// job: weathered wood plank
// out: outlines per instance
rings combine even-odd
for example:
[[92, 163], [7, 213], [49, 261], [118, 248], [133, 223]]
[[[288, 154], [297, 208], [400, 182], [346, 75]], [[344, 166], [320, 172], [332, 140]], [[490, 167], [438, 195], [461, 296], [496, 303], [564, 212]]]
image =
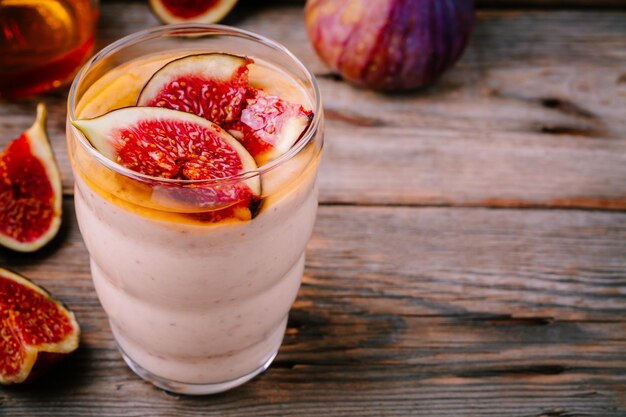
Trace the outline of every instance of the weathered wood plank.
[[[626, 6], [626, 0], [475, 0], [476, 8], [508, 8], [541, 7], [548, 8], [561, 7], [576, 8], [585, 7], [598, 9], [599, 8], [617, 8]], [[278, 4], [304, 4], [306, 0], [266, 0], [265, 3]], [[256, 4], [256, 0], [240, 0], [240, 4]]]
[[592, 416], [617, 417], [626, 414], [626, 249], [626, 214], [584, 211], [459, 209], [445, 208], [321, 207], [315, 233], [309, 245], [306, 275], [289, 324], [287, 337], [274, 366], [263, 376], [235, 391], [208, 398], [172, 397], [144, 383], [127, 370], [115, 347], [89, 277], [87, 256], [75, 223], [71, 199], [67, 199], [65, 233], [43, 252], [29, 256], [0, 251], [0, 263], [25, 273], [54, 292], [74, 309], [83, 327], [83, 347], [64, 367], [38, 386], [0, 390], [0, 415], [15, 416], [172, 416], [316, 416], [322, 414], [352, 416]]
[[596, 9], [601, 8], [622, 8], [626, 6], [626, 0], [476, 0], [475, 3], [478, 8], [497, 7], [513, 7], [517, 8], [530, 7], [537, 7], [552, 8], [556, 7], [579, 8], [583, 7]]
[[[38, 254], [23, 255], [0, 250], [0, 264], [26, 274], [71, 304], [83, 327], [83, 347], [59, 370], [36, 386], [0, 390], [0, 416], [207, 416], [315, 416], [319, 415], [372, 416], [621, 416], [626, 415], [626, 213], [586, 211], [389, 207], [379, 205], [420, 205], [626, 208], [626, 13], [499, 11], [480, 12], [476, 35], [463, 61], [436, 86], [418, 93], [391, 97], [357, 90], [335, 79], [315, 56], [302, 29], [300, 6], [261, 6], [249, 1], [226, 21], [281, 40], [319, 74], [328, 116], [326, 157], [321, 173], [323, 207], [309, 249], [305, 280], [291, 316], [287, 337], [275, 364], [265, 375], [232, 392], [208, 398], [173, 397], [142, 382], [127, 369], [117, 352], [89, 278], [88, 261], [71, 206], [71, 177], [64, 144], [65, 90], [42, 97], [51, 107], [51, 137], [64, 174], [66, 197], [65, 225], [55, 243]], [[102, 46], [125, 34], [157, 24], [144, 2], [105, 1], [99, 42]], [[16, 103], [0, 102], [0, 145], [30, 125], [36, 98]], [[478, 5], [529, 5], [620, 6], [623, 1], [561, 0], [484, 0]], [[379, 207], [352, 206], [373, 203]]]
[[[626, 12], [556, 12], [498, 11], [480, 12], [475, 36], [463, 60], [433, 88], [412, 94], [389, 96], [355, 89], [332, 77], [315, 55], [304, 33], [299, 6], [249, 7], [239, 7], [226, 22], [281, 40], [318, 74], [326, 104], [327, 124], [326, 156], [321, 173], [321, 200], [325, 202], [424, 205], [577, 207], [626, 209]], [[144, 3], [109, 2], [103, 7], [99, 36], [102, 46], [128, 33], [157, 24]], [[64, 144], [65, 90], [43, 96], [50, 107], [50, 132], [63, 174], [65, 193], [72, 194], [72, 178]], [[0, 106], [0, 145], [31, 124], [37, 97], [19, 102], [2, 102]]]

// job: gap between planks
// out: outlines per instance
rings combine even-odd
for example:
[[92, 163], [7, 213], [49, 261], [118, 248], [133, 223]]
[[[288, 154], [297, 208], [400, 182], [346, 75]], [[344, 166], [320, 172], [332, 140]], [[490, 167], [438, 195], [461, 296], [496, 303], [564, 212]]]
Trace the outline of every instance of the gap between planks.
[[[561, 204], [534, 203], [512, 200], [496, 200], [491, 203], [480, 204], [448, 203], [386, 203], [354, 202], [328, 201], [319, 201], [319, 206], [330, 207], [355, 207], [378, 208], [411, 208], [418, 209], [437, 208], [480, 209], [507, 210], [560, 210], [575, 211], [598, 212], [605, 212], [626, 213], [626, 198], [622, 206], [612, 207], [604, 207], [577, 205], [567, 204], [567, 199]], [[74, 199], [74, 193], [63, 192], [63, 201], [70, 201]]]

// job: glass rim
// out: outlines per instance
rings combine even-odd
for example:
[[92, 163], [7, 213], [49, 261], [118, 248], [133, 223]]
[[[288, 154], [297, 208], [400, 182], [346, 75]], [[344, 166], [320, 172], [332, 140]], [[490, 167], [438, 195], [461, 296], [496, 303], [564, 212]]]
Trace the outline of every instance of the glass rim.
[[[221, 183], [235, 181], [240, 182], [266, 173], [284, 164], [299, 154], [315, 137], [320, 125], [322, 108], [321, 93], [317, 82], [311, 70], [298, 58], [282, 44], [258, 34], [246, 30], [224, 25], [195, 23], [181, 23], [160, 26], [139, 31], [126, 36], [104, 47], [87, 61], [83, 65], [77, 73], [71, 85], [68, 96], [68, 117], [70, 122], [68, 126], [72, 131], [76, 139], [85, 150], [101, 164], [117, 173], [143, 182], [154, 183], [188, 185], [200, 185]], [[238, 37], [261, 43], [285, 55], [303, 71], [312, 87], [313, 93], [313, 118], [304, 132], [293, 146], [286, 152], [275, 159], [255, 169], [243, 171], [235, 175], [219, 178], [194, 180], [182, 179], [173, 179], [153, 176], [134, 171], [106, 157], [95, 148], [84, 135], [71, 122], [75, 121], [76, 94], [80, 83], [93, 66], [111, 54], [125, 47], [164, 36], [176, 36], [188, 34], [199, 34], [199, 32], [208, 35], [222, 35]]]

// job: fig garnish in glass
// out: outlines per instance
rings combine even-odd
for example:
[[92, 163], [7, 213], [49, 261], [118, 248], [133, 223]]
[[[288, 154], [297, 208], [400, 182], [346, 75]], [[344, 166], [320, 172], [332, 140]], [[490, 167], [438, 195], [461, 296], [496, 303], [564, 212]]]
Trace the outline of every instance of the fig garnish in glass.
[[320, 92], [312, 73], [284, 47], [260, 36], [226, 26], [193, 24], [160, 27], [131, 35], [102, 50], [80, 70], [70, 90], [67, 133], [68, 147], [76, 180], [75, 206], [80, 229], [89, 253], [93, 282], [125, 362], [141, 377], [166, 390], [187, 394], [206, 394], [220, 392], [242, 384], [267, 368], [277, 353], [285, 332], [288, 313], [295, 299], [303, 275], [305, 247], [313, 229], [317, 206], [317, 174], [323, 139], [323, 119]]
[[69, 81], [92, 51], [94, 43], [94, 34], [98, 13], [98, 0], [0, 0], [0, 97], [20, 97], [38, 93], [60, 86]]

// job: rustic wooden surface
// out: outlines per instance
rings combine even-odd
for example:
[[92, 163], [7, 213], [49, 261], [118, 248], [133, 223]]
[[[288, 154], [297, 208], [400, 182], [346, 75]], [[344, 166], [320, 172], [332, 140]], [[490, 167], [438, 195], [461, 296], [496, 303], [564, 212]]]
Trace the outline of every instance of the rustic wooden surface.
[[[487, 8], [491, 7], [500, 8], [512, 7], [513, 8], [526, 8], [530, 7], [551, 8], [578, 8], [582, 7], [587, 8], [601, 9], [618, 8], [624, 8], [626, 5], [626, 0], [474, 0], [475, 5], [481, 8]], [[274, 4], [304, 4], [306, 0], [268, 0]], [[239, 4], [256, 4], [259, 0], [239, 0]], [[109, 0], [101, 0], [104, 1], [111, 1]]]
[[[30, 125], [36, 101], [42, 99], [50, 106], [50, 135], [64, 176], [65, 220], [62, 232], [52, 245], [31, 256], [0, 250], [0, 264], [26, 274], [65, 300], [75, 311], [84, 329], [81, 349], [63, 367], [35, 386], [0, 390], [0, 416], [399, 416], [614, 417], [626, 415], [626, 12], [599, 8], [624, 4], [620, 1], [564, 1], [529, 2], [525, 4], [596, 5], [597, 10], [491, 9], [479, 12], [475, 35], [463, 60], [434, 87], [414, 94], [386, 96], [355, 89], [334, 78], [314, 55], [303, 31], [301, 4], [257, 6], [248, 1], [227, 22], [281, 40], [318, 74], [326, 104], [327, 123], [326, 152], [320, 175], [322, 205], [310, 247], [302, 290], [292, 312], [286, 340], [274, 365], [262, 376], [232, 392], [204, 398], [175, 397], [146, 384], [127, 369], [116, 349], [90, 279], [87, 256], [74, 219], [71, 176], [64, 144], [65, 90], [18, 102], [0, 102], [0, 145]], [[103, 2], [100, 46], [141, 28], [157, 24], [143, 3]], [[523, 2], [502, 1], [491, 4], [511, 5]]]

